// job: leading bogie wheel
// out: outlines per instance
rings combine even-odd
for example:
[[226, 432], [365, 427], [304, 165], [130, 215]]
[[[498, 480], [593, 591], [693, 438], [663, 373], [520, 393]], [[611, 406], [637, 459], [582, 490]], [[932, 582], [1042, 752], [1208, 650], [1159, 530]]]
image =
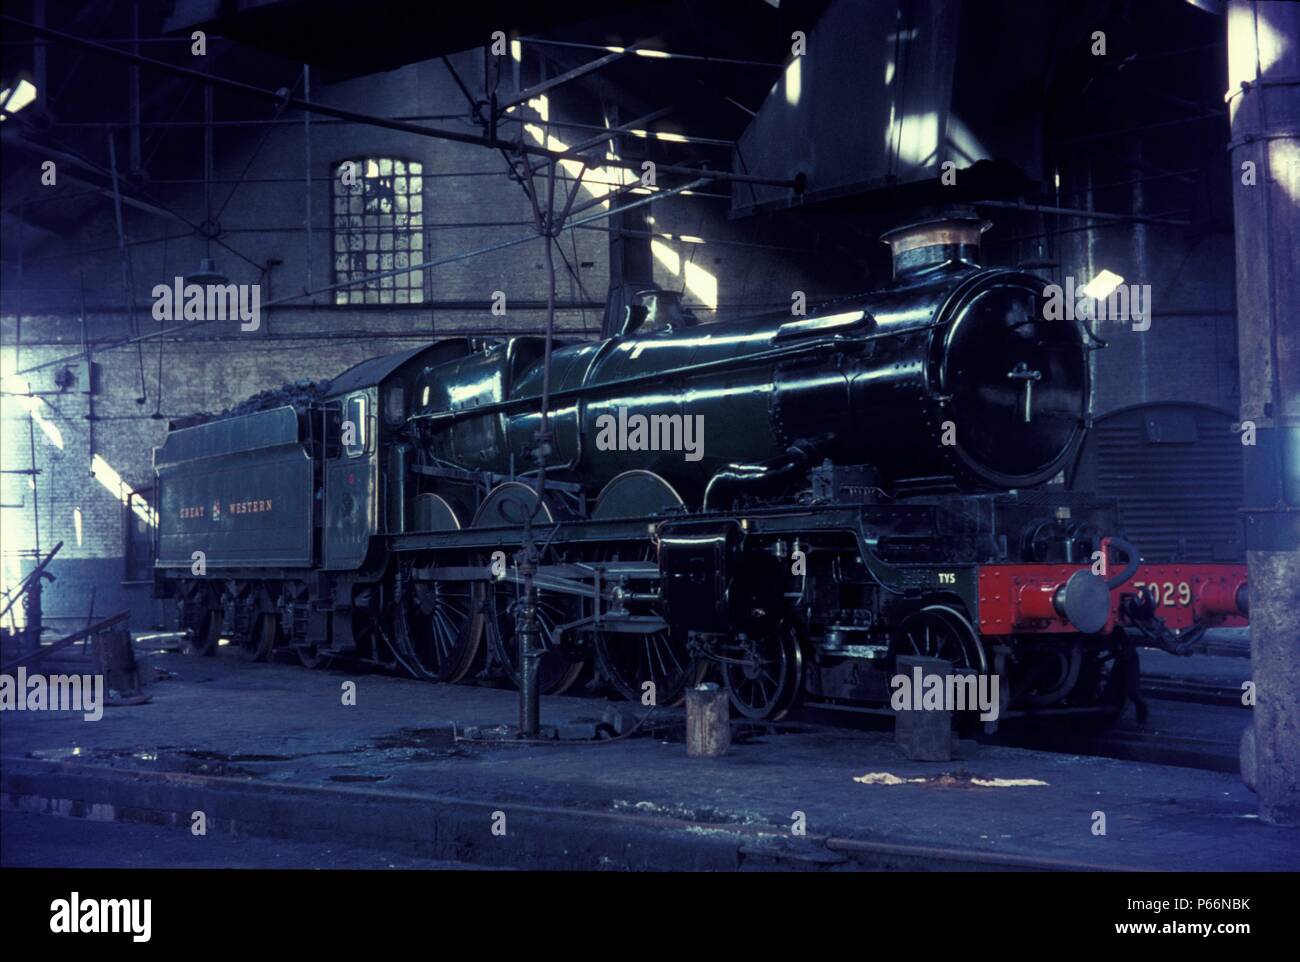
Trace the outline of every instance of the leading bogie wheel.
[[719, 660], [724, 683], [734, 708], [748, 719], [778, 720], [786, 715], [797, 699], [802, 682], [802, 652], [797, 634], [791, 626], [785, 625], [761, 638], [739, 636], [715, 647], [714, 652]]

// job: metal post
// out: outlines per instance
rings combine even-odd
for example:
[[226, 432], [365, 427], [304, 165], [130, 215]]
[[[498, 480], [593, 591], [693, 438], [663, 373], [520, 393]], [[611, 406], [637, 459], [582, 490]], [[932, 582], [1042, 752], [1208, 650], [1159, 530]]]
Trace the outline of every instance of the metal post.
[[[142, 167], [141, 134], [141, 104], [140, 67], [138, 63], [132, 63], [129, 68], [128, 93], [130, 124], [130, 140], [129, 169], [132, 174], [140, 174]], [[132, 39], [131, 53], [139, 55], [140, 22], [140, 0], [131, 0]]]
[[[524, 737], [536, 737], [540, 726], [540, 702], [537, 680], [538, 661], [543, 654], [539, 640], [535, 576], [539, 555], [533, 533], [533, 520], [543, 506], [545, 495], [546, 461], [551, 449], [549, 425], [550, 375], [555, 315], [556, 277], [552, 247], [558, 228], [554, 208], [556, 160], [549, 165], [546, 210], [544, 216], [536, 203], [534, 190], [530, 182], [530, 194], [539, 231], [543, 239], [547, 282], [547, 315], [544, 344], [542, 395], [538, 428], [535, 434], [534, 459], [538, 471], [536, 503], [525, 516], [520, 572], [525, 588], [525, 604], [521, 628], [518, 632], [518, 653], [520, 680], [520, 730]], [[575, 193], [579, 186], [575, 183], [572, 188]]]
[[35, 430], [36, 414], [34, 408], [29, 413], [29, 450], [31, 473], [31, 483], [30, 488], [32, 495], [34, 555], [38, 560], [40, 556], [39, 488], [37, 482], [38, 471], [35, 450]]
[[[122, 207], [122, 197], [119, 181], [114, 131], [110, 130], [108, 134], [108, 147], [113, 193], [115, 219], [121, 264], [122, 277], [129, 327], [133, 340], [140, 337], [135, 314], [133, 271], [130, 253], [127, 244]], [[137, 348], [140, 394], [136, 399], [137, 404], [143, 404], [147, 398], [147, 394], [143, 364], [143, 347], [138, 343]]]
[[[313, 253], [312, 222], [312, 162], [311, 139], [311, 111], [303, 111], [305, 164], [305, 221], [306, 285], [305, 290], [310, 291], [313, 285], [313, 270], [312, 257]], [[308, 64], [303, 64], [304, 98], [310, 101], [311, 91], [310, 68]]]
[[[212, 204], [212, 183], [214, 174], [213, 157], [214, 144], [213, 111], [213, 86], [209, 84], [204, 86], [204, 127], [204, 203], [205, 217], [203, 225], [205, 238], [205, 258], [211, 258], [211, 243], [214, 232]], [[205, 57], [204, 71], [210, 71], [210, 64]]]
[[534, 738], [540, 731], [540, 699], [537, 684], [538, 659], [541, 655], [537, 622], [537, 595], [534, 581], [535, 565], [531, 560], [525, 560], [520, 568], [526, 587], [524, 616], [521, 629], [518, 633], [518, 657], [520, 680], [519, 724], [521, 735]]
[[1300, 91], [1300, 53], [1294, 40], [1300, 36], [1300, 5], [1231, 0], [1227, 20], [1231, 140], [1242, 427], [1254, 436], [1243, 436], [1246, 484], [1245, 511], [1250, 600], [1252, 674], [1257, 697], [1253, 713], [1253, 749], [1260, 814], [1265, 821], [1300, 825], [1300, 643], [1300, 428], [1300, 274], [1292, 246], [1300, 228]]
[[42, 600], [43, 582], [42, 576], [39, 574], [30, 581], [23, 599], [24, 625], [24, 641], [20, 651], [24, 655], [39, 651], [43, 632], [43, 604]]
[[[33, 78], [37, 91], [38, 100], [37, 105], [43, 109], [48, 105], [47, 76], [47, 59], [46, 44], [36, 43], [32, 46]], [[45, 27], [46, 17], [46, 5], [45, 0], [33, 0], [32, 17], [34, 23], [41, 27]]]

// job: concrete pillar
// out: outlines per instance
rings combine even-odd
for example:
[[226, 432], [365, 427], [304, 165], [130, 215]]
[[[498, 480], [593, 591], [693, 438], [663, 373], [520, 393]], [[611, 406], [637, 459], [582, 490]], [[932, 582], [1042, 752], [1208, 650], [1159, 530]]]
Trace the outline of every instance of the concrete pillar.
[[1246, 529], [1251, 604], [1252, 674], [1258, 698], [1254, 710], [1255, 773], [1261, 818], [1278, 824], [1300, 824], [1300, 268], [1300, 139], [1300, 4], [1233, 0], [1226, 9], [1229, 69], [1227, 97], [1230, 112], [1242, 426], [1254, 430], [1254, 444], [1245, 445]]

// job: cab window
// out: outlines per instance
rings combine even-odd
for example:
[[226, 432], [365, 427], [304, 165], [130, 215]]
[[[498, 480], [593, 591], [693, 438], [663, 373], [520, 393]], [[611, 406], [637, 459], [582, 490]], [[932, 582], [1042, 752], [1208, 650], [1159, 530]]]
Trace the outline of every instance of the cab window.
[[358, 394], [348, 399], [342, 426], [341, 435], [345, 452], [348, 457], [357, 457], [364, 454], [368, 449], [369, 422], [365, 394]]

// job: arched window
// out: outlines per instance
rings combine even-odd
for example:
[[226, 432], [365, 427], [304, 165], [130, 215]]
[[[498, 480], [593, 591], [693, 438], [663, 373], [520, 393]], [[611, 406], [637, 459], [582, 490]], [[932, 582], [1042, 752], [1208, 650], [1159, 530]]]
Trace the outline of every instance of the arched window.
[[355, 282], [361, 278], [391, 272], [388, 276], [359, 283], [335, 291], [336, 304], [419, 303], [424, 300], [423, 271], [415, 268], [424, 263], [424, 236], [422, 230], [422, 162], [392, 158], [366, 157], [338, 162], [333, 176], [334, 271], [335, 283]]

